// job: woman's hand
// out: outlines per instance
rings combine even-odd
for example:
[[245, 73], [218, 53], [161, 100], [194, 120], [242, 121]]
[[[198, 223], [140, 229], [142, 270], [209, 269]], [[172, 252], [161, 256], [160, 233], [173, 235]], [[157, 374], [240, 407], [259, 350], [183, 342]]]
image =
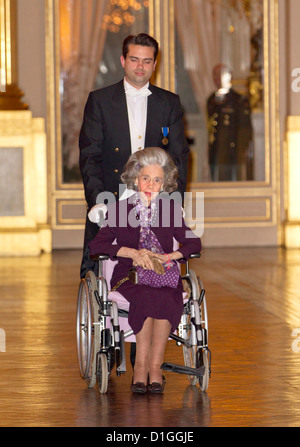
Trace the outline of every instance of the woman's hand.
[[133, 260], [133, 264], [136, 265], [142, 266], [144, 268], [150, 270], [154, 270], [153, 262], [152, 261], [150, 256], [152, 256], [152, 252], [145, 249], [140, 249], [142, 250], [137, 250], [135, 254], [134, 254], [132, 258]]
[[155, 253], [146, 249], [137, 250], [132, 248], [123, 247], [118, 251], [117, 256], [121, 257], [130, 258], [133, 260], [133, 265], [137, 265], [141, 266], [146, 269], [155, 270], [153, 263], [151, 258], [155, 257], [157, 259], [163, 264], [165, 264], [173, 260], [181, 259], [183, 256], [178, 250], [169, 254], [161, 254]]
[[153, 270], [154, 270], [154, 267], [150, 257], [153, 253], [151, 251], [144, 249], [138, 250], [131, 248], [125, 247], [121, 247], [116, 255], [120, 257], [131, 258], [133, 262], [133, 265], [137, 265], [141, 266], [146, 269]]
[[169, 262], [170, 258], [169, 260], [169, 256], [168, 254], [164, 254], [152, 253], [152, 256], [159, 260], [162, 264], [164, 264], [168, 262]]

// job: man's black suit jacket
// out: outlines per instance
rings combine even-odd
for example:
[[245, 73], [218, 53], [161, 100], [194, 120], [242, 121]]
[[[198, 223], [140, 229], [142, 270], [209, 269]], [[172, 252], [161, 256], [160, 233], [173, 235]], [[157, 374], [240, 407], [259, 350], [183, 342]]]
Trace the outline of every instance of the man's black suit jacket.
[[[107, 191], [114, 193], [118, 200], [119, 192], [120, 176], [131, 153], [131, 145], [129, 124], [123, 80], [116, 84], [90, 93], [85, 108], [84, 117], [79, 139], [80, 155], [80, 168], [84, 185], [86, 201], [89, 209], [95, 205], [97, 196], [100, 192]], [[179, 96], [150, 84], [149, 88], [152, 93], [148, 98], [146, 133], [145, 138], [145, 147], [161, 147], [170, 153], [179, 171], [178, 189], [182, 194], [186, 189], [188, 157], [189, 149], [185, 135], [182, 109]], [[168, 141], [167, 145], [163, 145], [163, 127], [169, 128]]]
[[[118, 83], [105, 88], [94, 91], [90, 93], [85, 107], [84, 116], [79, 138], [80, 158], [80, 165], [88, 211], [96, 204], [98, 194], [106, 191], [114, 194], [115, 198], [119, 200], [119, 192], [120, 176], [127, 161], [131, 154], [131, 145], [129, 124], [124, 84], [123, 80]], [[182, 109], [179, 96], [150, 84], [149, 88], [152, 93], [148, 98], [145, 147], [161, 147], [170, 153], [179, 171], [178, 182], [178, 189], [183, 196], [186, 189], [189, 149], [185, 135]], [[86, 224], [83, 259], [81, 269], [81, 277], [85, 276], [87, 270], [95, 268], [89, 257], [88, 242], [95, 237], [99, 229], [97, 225], [90, 222], [87, 217]], [[163, 144], [163, 134], [162, 127], [169, 128], [167, 144]]]

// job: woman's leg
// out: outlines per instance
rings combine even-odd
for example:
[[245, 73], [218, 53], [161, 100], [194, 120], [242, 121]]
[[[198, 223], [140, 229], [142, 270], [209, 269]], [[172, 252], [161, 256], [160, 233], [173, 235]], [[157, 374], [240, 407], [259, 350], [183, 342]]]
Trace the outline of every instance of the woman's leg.
[[153, 328], [153, 324], [154, 320], [151, 318], [147, 318], [140, 332], [136, 336], [136, 356], [134, 368], [134, 376], [133, 383], [141, 382], [146, 385], [148, 381], [148, 377], [150, 361], [151, 342], [152, 338]]
[[171, 329], [171, 325], [168, 320], [160, 320], [149, 318], [147, 318], [140, 332], [136, 336], [136, 359], [134, 369], [134, 376], [133, 383], [141, 382], [147, 384], [149, 373], [149, 379], [150, 383], [156, 382], [162, 384], [162, 371], [160, 367], [163, 362], [166, 344], [168, 340]]
[[153, 326], [151, 346], [150, 362], [149, 371], [149, 382], [151, 383], [156, 382], [162, 384], [162, 371], [160, 367], [163, 362], [166, 345], [170, 334], [171, 329], [171, 325], [168, 320], [161, 320], [155, 319], [153, 322]]

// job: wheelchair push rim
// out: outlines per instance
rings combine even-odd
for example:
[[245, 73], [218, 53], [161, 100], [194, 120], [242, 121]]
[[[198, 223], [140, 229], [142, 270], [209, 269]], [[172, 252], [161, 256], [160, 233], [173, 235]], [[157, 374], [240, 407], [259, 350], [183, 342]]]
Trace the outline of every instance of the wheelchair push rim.
[[92, 313], [89, 298], [89, 293], [87, 284], [84, 278], [80, 283], [78, 292], [77, 311], [76, 337], [77, 341], [77, 352], [79, 367], [80, 374], [83, 379], [87, 379], [91, 361], [92, 330]]
[[[208, 348], [208, 327], [206, 301], [204, 288], [200, 278], [196, 275], [194, 271], [190, 270], [192, 298], [191, 305], [193, 308], [193, 313], [186, 314], [183, 326], [183, 338], [188, 341], [187, 345], [183, 345], [183, 352], [184, 362], [187, 367], [196, 368], [204, 367], [204, 374], [198, 377], [193, 375], [186, 375], [189, 381], [194, 387], [199, 382], [200, 389], [205, 392], [208, 389], [210, 373], [210, 352]], [[198, 328], [201, 327], [201, 334], [195, 327], [195, 319], [197, 319], [196, 324]]]
[[94, 291], [97, 290], [97, 283], [96, 278], [93, 272], [88, 272], [85, 278], [81, 280], [78, 291], [77, 314], [77, 349], [79, 368], [81, 377], [86, 381], [89, 387], [93, 387], [96, 382], [96, 378], [97, 354], [100, 348], [100, 337], [99, 328], [96, 324], [98, 316], [98, 305], [94, 295]]

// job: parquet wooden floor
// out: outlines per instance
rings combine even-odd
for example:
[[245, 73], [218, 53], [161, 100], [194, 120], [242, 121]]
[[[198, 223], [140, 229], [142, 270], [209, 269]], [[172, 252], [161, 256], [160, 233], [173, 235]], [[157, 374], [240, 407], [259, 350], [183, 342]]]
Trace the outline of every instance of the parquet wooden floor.
[[[199, 389], [190, 386], [185, 376], [166, 372], [166, 389], [163, 395], [134, 396], [130, 393], [131, 369], [128, 360], [127, 373], [118, 378], [113, 371], [107, 395], [100, 395], [97, 388], [89, 390], [79, 376], [76, 353], [75, 320], [78, 281], [81, 251], [58, 251], [35, 258], [1, 258], [0, 343], [2, 351], [5, 340], [5, 352], [0, 352], [0, 427], [178, 427], [294, 427], [300, 425], [300, 251], [286, 251], [278, 248], [227, 248], [204, 250], [201, 260], [192, 261], [191, 266], [201, 277], [206, 289], [209, 324], [209, 345], [212, 352], [212, 375], [207, 393], [201, 393]], [[181, 364], [182, 350], [170, 341], [166, 353], [166, 360]]]

